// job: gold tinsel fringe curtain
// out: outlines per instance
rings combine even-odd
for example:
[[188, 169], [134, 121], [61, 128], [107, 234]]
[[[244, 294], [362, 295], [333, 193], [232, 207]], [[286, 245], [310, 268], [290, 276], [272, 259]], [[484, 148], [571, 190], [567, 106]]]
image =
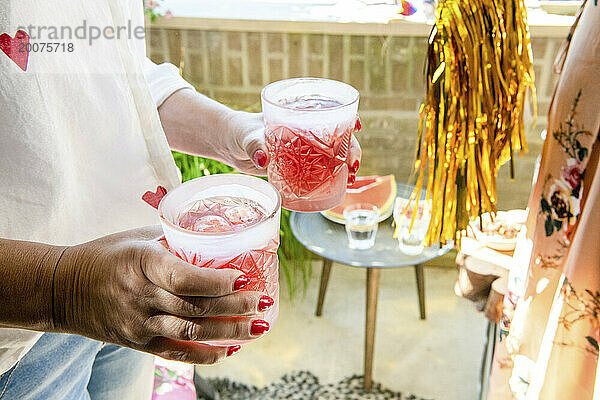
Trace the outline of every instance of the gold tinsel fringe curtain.
[[430, 36], [425, 75], [427, 87], [426, 102], [421, 108], [416, 166], [418, 178], [413, 198], [417, 201], [427, 175], [427, 198], [432, 200], [432, 217], [426, 240], [427, 244], [459, 238], [470, 220], [488, 211], [495, 211], [496, 198], [496, 179], [499, 166], [510, 160], [511, 177], [514, 177], [513, 150], [526, 150], [523, 116], [527, 88], [531, 88], [532, 98], [535, 107], [534, 79], [531, 48], [524, 0], [441, 0], [436, 12], [436, 23]]

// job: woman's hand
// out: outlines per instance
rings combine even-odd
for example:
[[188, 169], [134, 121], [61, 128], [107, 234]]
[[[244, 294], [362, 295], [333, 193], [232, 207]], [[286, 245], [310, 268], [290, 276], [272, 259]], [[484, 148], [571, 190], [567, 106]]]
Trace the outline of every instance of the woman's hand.
[[[239, 170], [243, 172], [255, 175], [266, 175], [265, 169], [269, 161], [268, 154], [265, 144], [265, 131], [262, 113], [251, 113], [238, 111], [234, 113], [231, 119], [231, 131], [232, 139], [230, 143], [232, 144], [228, 151], [231, 156], [229, 164], [234, 166]], [[359, 166], [362, 153], [359, 142], [353, 134], [351, 138], [351, 142], [346, 163], [348, 164], [349, 174], [348, 184], [354, 183]], [[360, 130], [360, 121], [357, 116], [356, 131]]]
[[[273, 304], [273, 300], [260, 292], [238, 291], [249, 282], [239, 270], [200, 268], [187, 263], [168, 252], [158, 239], [162, 234], [160, 227], [148, 227], [115, 234], [66, 249], [57, 266], [54, 281], [54, 331], [73, 333], [151, 353], [169, 359], [200, 364], [212, 364], [239, 350], [239, 346], [213, 347], [195, 341], [234, 340], [252, 339], [265, 333], [269, 328], [268, 323], [252, 316], [264, 311]], [[225, 319], [218, 317], [237, 317]]]
[[158, 109], [162, 125], [171, 149], [185, 153], [214, 159], [234, 167], [242, 172], [255, 175], [266, 175], [266, 167], [268, 162], [264, 134], [264, 126], [261, 114], [236, 111], [205, 96], [191, 89], [183, 89], [172, 94]]
[[225, 141], [227, 145], [223, 156], [228, 158], [226, 163], [234, 167], [244, 173], [261, 176], [266, 175], [266, 168], [269, 162], [267, 149], [265, 143], [265, 128], [262, 113], [254, 113], [239, 111], [234, 111], [229, 120], [229, 126], [227, 130], [229, 136], [229, 140]]

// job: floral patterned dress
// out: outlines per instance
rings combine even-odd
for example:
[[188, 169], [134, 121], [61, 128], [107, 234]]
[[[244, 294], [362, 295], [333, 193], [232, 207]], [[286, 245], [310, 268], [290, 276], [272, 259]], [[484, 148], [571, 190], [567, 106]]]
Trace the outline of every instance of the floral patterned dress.
[[600, 392], [600, 376], [596, 386], [600, 335], [600, 147], [600, 7], [595, 0], [587, 0], [555, 66], [561, 73], [549, 111], [547, 135], [543, 148], [540, 167], [529, 202], [529, 217], [516, 250], [509, 280], [509, 293], [505, 296], [504, 313], [500, 326], [500, 336], [494, 360], [488, 398], [494, 400], [503, 399], [585, 400], [594, 398], [594, 390]]

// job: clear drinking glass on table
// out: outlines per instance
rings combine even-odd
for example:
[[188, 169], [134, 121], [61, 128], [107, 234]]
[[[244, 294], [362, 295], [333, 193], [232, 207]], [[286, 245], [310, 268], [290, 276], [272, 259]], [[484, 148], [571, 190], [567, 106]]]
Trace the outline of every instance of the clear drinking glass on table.
[[[393, 217], [397, 227], [397, 236], [400, 250], [407, 255], [418, 255], [422, 253], [425, 247], [424, 242], [431, 218], [431, 202], [424, 199], [419, 200], [418, 205], [415, 199], [411, 201], [407, 198], [399, 197], [396, 200]], [[412, 216], [416, 213], [414, 222], [412, 222]]]
[[[274, 186], [264, 180], [250, 176], [235, 174], [224, 175], [210, 175], [189, 181], [167, 193], [160, 203], [158, 211], [167, 243], [172, 252], [182, 259], [200, 267], [221, 269], [228, 268], [237, 269], [245, 273], [251, 282], [242, 290], [261, 291], [274, 299], [275, 304], [266, 312], [260, 316], [272, 326], [278, 316], [279, 304], [279, 290], [277, 250], [279, 243], [279, 230], [281, 207], [281, 196]], [[248, 341], [214, 341], [207, 344], [226, 346], [244, 343]]]
[[348, 168], [346, 164], [352, 135], [356, 128], [359, 94], [355, 88], [342, 82], [318, 78], [296, 78], [271, 83], [263, 89], [261, 94], [262, 106], [266, 129], [266, 143], [270, 159], [267, 171], [269, 181], [281, 192], [283, 208], [306, 212], [327, 210], [341, 203], [345, 195], [348, 176]]
[[379, 212], [378, 208], [374, 205], [366, 203], [362, 203], [349, 206], [344, 209], [343, 213], [345, 221], [345, 225], [348, 236], [349, 244], [350, 248], [360, 250], [365, 250], [374, 246], [378, 228]]

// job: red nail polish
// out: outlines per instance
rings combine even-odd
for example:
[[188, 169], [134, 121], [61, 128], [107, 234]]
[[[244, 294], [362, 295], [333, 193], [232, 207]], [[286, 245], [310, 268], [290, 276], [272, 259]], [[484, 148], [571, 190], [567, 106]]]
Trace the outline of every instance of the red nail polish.
[[241, 346], [239, 345], [233, 345], [235, 346], [230, 346], [228, 349], [227, 354], [226, 356], [228, 357], [233, 355], [241, 350]]
[[272, 307], [274, 303], [274, 299], [268, 296], [262, 296], [259, 301], [258, 306], [258, 311], [263, 312]]
[[251, 329], [251, 333], [254, 337], [255, 336], [261, 335], [267, 332], [270, 328], [270, 327], [269, 323], [263, 320], [256, 320], [252, 322]]
[[356, 174], [358, 170], [360, 165], [360, 161], [358, 160], [357, 160], [353, 163], [351, 171], [354, 174]]
[[267, 156], [263, 150], [257, 150], [254, 155], [254, 162], [261, 168], [265, 168], [267, 164]]
[[356, 175], [352, 174], [353, 175], [350, 175], [348, 179], [348, 183], [347, 185], [349, 186], [354, 184], [356, 180]]
[[357, 117], [354, 130], [356, 131], [354, 132], [357, 132], [361, 130], [361, 122], [359, 117], [357, 115]]
[[242, 289], [244, 287], [249, 284], [250, 280], [249, 279], [246, 275], [241, 275], [235, 280], [233, 289], [237, 291], [238, 290]]

